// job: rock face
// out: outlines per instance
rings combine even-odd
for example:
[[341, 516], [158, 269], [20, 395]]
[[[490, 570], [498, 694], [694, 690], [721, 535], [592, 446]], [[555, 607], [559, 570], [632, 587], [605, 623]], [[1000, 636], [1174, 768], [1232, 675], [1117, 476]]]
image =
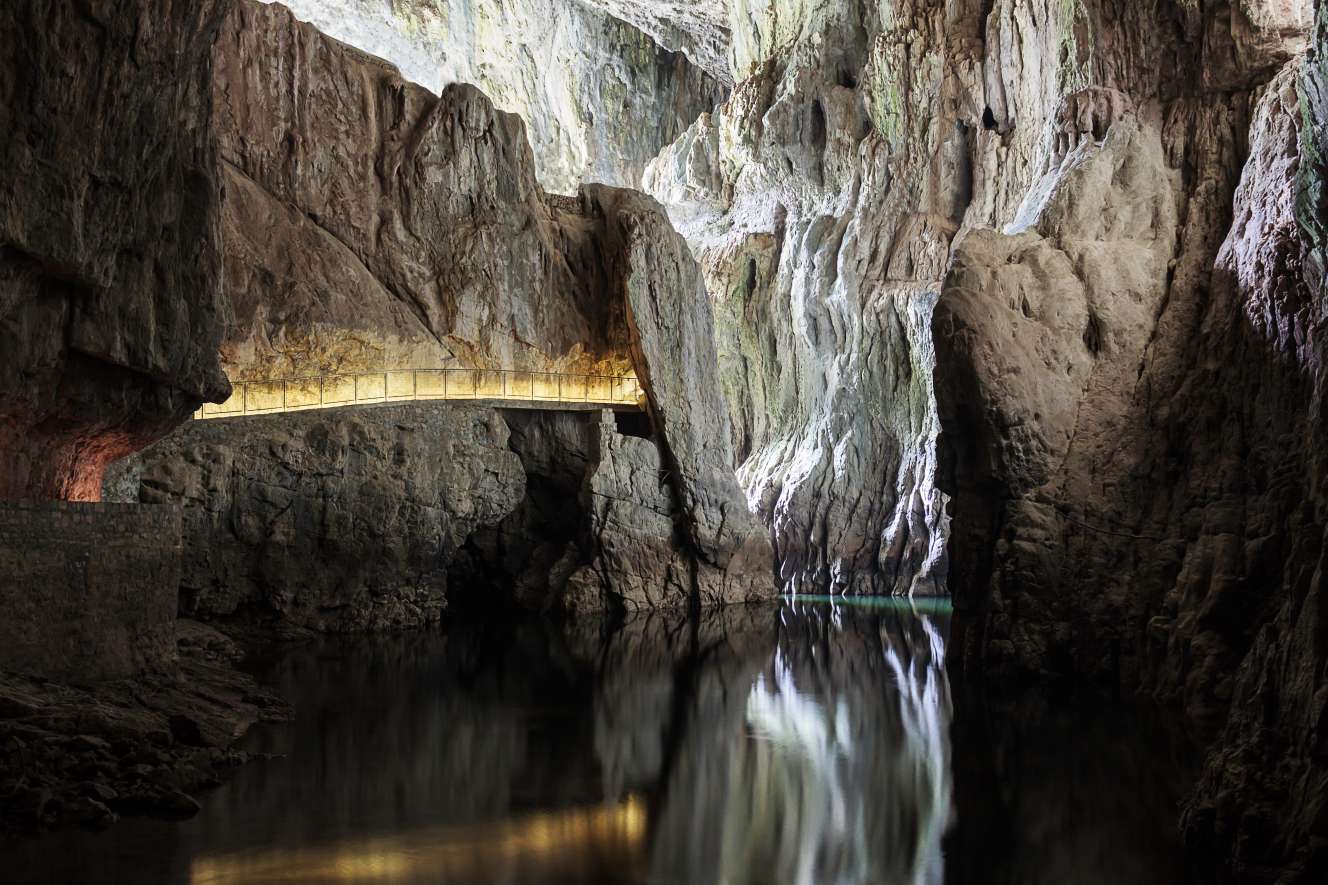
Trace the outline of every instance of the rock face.
[[632, 25], [651, 37], [661, 46], [681, 52], [721, 82], [732, 84], [733, 79], [728, 57], [731, 32], [729, 25], [729, 3], [725, 0], [583, 0], [587, 5], [603, 9], [614, 17]]
[[719, 61], [720, 42], [713, 37], [692, 40], [690, 30], [628, 26], [613, 4], [603, 12], [577, 0], [286, 0], [284, 5], [325, 34], [394, 63], [406, 78], [440, 95], [452, 83], [475, 84], [499, 109], [522, 117], [533, 148], [537, 175], [544, 189], [573, 195], [584, 180], [638, 188], [645, 164], [700, 114], [723, 99], [728, 68]]
[[[977, 553], [978, 533], [988, 525], [967, 507], [1005, 508], [1007, 522], [1021, 521], [1027, 545], [1012, 548], [1011, 592], [1047, 613], [1047, 618], [1120, 617], [1120, 597], [1099, 600], [1101, 615], [1088, 615], [1080, 601], [1065, 598], [1059, 579], [1036, 572], [1036, 558], [1050, 537], [1062, 533], [1056, 508], [1033, 490], [1064, 483], [1063, 498], [1082, 507], [1105, 491], [1100, 480], [1108, 465], [1128, 457], [1118, 446], [1131, 418], [1131, 395], [1167, 291], [1167, 270], [1176, 238], [1177, 210], [1156, 131], [1142, 129], [1131, 119], [1114, 123], [1101, 143], [1089, 140], [1072, 150], [1033, 192], [1044, 194], [1026, 228], [1017, 220], [1007, 234], [975, 229], [959, 243], [934, 320], [938, 336], [937, 396], [942, 405], [945, 462], [966, 485], [956, 485], [954, 551], [957, 582], [972, 574], [964, 569]], [[1013, 635], [987, 637], [990, 649], [1004, 649], [1035, 670], [1056, 640], [1025, 634], [1023, 624], [1012, 624]], [[1081, 510], [1069, 515], [1085, 531], [1130, 532], [1120, 522]], [[1120, 662], [1107, 659], [1110, 629], [1094, 628], [1081, 631], [1100, 645], [1094, 666], [1115, 667]], [[1107, 499], [1119, 493], [1108, 483]]]
[[477, 607], [510, 604], [529, 610], [575, 612], [604, 611], [614, 613], [707, 606], [771, 598], [776, 589], [767, 549], [759, 556], [760, 531], [706, 548], [698, 547], [684, 527], [691, 522], [677, 504], [678, 497], [644, 416], [609, 412], [549, 412], [510, 409], [504, 413], [512, 430], [511, 447], [520, 458], [527, 475], [526, 498], [515, 512], [494, 529], [482, 529], [469, 541], [469, 561], [456, 579], [458, 603]]
[[[217, 48], [217, 95], [227, 173], [226, 280], [238, 321], [224, 348], [228, 372], [235, 378], [287, 377], [372, 368], [460, 365], [542, 371], [635, 372], [643, 386], [656, 438], [632, 456], [646, 473], [664, 468], [660, 508], [675, 528], [649, 530], [662, 562], [689, 563], [675, 586], [707, 604], [770, 594], [770, 548], [735, 479], [730, 425], [716, 369], [710, 304], [698, 266], [653, 199], [600, 185], [586, 187], [577, 200], [547, 195], [539, 186], [521, 120], [499, 111], [473, 86], [448, 86], [440, 97], [402, 80], [394, 68], [319, 33], [280, 6], [243, 3], [228, 20]], [[602, 580], [587, 606], [630, 597]], [[583, 566], [598, 554], [588, 545], [574, 565]]]
[[628, 367], [622, 311], [603, 296], [604, 285], [586, 220], [568, 201], [548, 197], [540, 190], [521, 120], [496, 109], [474, 86], [449, 86], [441, 97], [402, 80], [394, 68], [299, 23], [285, 7], [245, 2], [229, 18], [218, 42], [216, 96], [227, 182], [226, 287], [236, 310], [237, 326], [224, 345], [227, 370], [233, 378], [312, 376], [347, 370], [461, 365], [616, 373]]
[[586, 201], [606, 219], [610, 277], [625, 302], [632, 360], [639, 382], [648, 394], [647, 406], [659, 445], [667, 484], [676, 500], [679, 534], [705, 572], [697, 577], [702, 599], [732, 599], [741, 594], [724, 575], [738, 575], [740, 580], [766, 570], [771, 548], [763, 530], [752, 517], [733, 472], [732, 436], [715, 356], [713, 323], [702, 275], [681, 237], [672, 229], [654, 201], [634, 192], [604, 188], [586, 189]]
[[975, 127], [965, 119], [954, 54], [966, 46], [939, 38], [950, 20], [945, 10], [919, 5], [848, 3], [752, 6], [734, 20], [733, 57], [739, 82], [729, 100], [714, 114], [701, 119], [647, 170], [646, 189], [662, 200], [699, 255], [715, 308], [723, 384], [731, 409], [741, 481], [772, 535], [782, 577], [792, 589], [815, 592], [939, 592], [942, 573], [941, 500], [933, 485], [930, 310], [953, 235], [963, 218], [971, 188], [968, 152]]
[[[588, 524], [590, 562], [568, 578], [567, 607], [576, 610], [617, 607], [639, 610], [686, 607], [694, 595], [703, 605], [742, 600], [741, 594], [728, 594], [722, 583], [722, 571], [712, 577], [710, 563], [696, 562], [676, 547], [671, 490], [664, 480], [659, 451], [650, 440], [619, 434], [611, 422], [602, 421], [591, 429], [590, 450], [594, 465], [583, 481], [580, 498]], [[767, 591], [773, 593], [773, 576], [768, 573]], [[604, 606], [605, 598], [616, 605]]]
[[[1324, 293], [1313, 271], [1314, 225], [1297, 224], [1296, 206], [1315, 205], [1302, 163], [1321, 125], [1312, 114], [1314, 67], [1295, 58], [1308, 25], [1308, 4], [1252, 4], [1146, 16], [1128, 4], [1088, 3], [1076, 8], [1069, 37], [1081, 50], [1076, 73], [1041, 81], [1042, 145], [1017, 208], [1007, 207], [959, 240], [933, 317], [942, 487], [952, 495], [951, 582], [958, 608], [955, 656], [968, 670], [1072, 675], [1142, 691], [1184, 708], [1195, 736], [1211, 746], [1204, 775], [1184, 814], [1187, 839], [1214, 876], [1251, 882], [1270, 869], [1286, 869], [1286, 881], [1314, 881], [1324, 875], [1324, 841], [1316, 834], [1328, 793], [1315, 736], [1325, 704], [1317, 612], [1325, 585], [1322, 382]], [[1021, 117], [989, 101], [994, 131], [1018, 144]]]
[[[954, 658], [973, 669], [996, 674], [1018, 669], [1105, 679], [1182, 704], [1203, 740], [1221, 736], [1186, 818], [1190, 840], [1237, 879], [1274, 865], [1320, 876], [1323, 785], [1316, 726], [1323, 711], [1317, 600], [1323, 585], [1322, 345], [1324, 80], [1321, 50], [1299, 62], [1313, 10], [1307, 1], [1144, 5], [1124, 0], [998, 0], [994, 3], [730, 3], [735, 87], [726, 104], [698, 121], [647, 170], [646, 182], [699, 253], [712, 297], [742, 481], [772, 531], [782, 575], [796, 588], [923, 590], [917, 574], [940, 573], [934, 545], [951, 519], [949, 583], [961, 612]], [[939, 420], [938, 468], [929, 456]], [[944, 513], [936, 485], [954, 497]]]
[[499, 522], [523, 495], [524, 479], [519, 459], [507, 448], [507, 427], [493, 409], [412, 404], [350, 408], [266, 417], [197, 421], [115, 468], [108, 481], [116, 495], [148, 503], [169, 502], [184, 507], [184, 546], [180, 605], [182, 613], [205, 618], [247, 617], [336, 632], [412, 627], [437, 621], [446, 604], [447, 568], [454, 553], [477, 526]]
[[[180, 611], [189, 617], [267, 622], [328, 632], [350, 632], [420, 626], [435, 622], [449, 605], [488, 613], [513, 607], [542, 612], [628, 611], [689, 608], [769, 598], [776, 593], [768, 550], [760, 557], [762, 534], [696, 546], [679, 526], [688, 525], [654, 439], [620, 433], [612, 412], [506, 409], [424, 402], [194, 422], [108, 472], [107, 498], [182, 506], [184, 547], [180, 584]], [[646, 433], [649, 421], [638, 412], [623, 421]]]
[[216, 356], [227, 312], [220, 288], [220, 173], [211, 123], [211, 47], [230, 0], [179, 4], [160, 0], [82, 5], [44, 0], [18, 0], [0, 13], [0, 196], [0, 497], [96, 499], [105, 465], [163, 435], [204, 400], [224, 400], [229, 388]]

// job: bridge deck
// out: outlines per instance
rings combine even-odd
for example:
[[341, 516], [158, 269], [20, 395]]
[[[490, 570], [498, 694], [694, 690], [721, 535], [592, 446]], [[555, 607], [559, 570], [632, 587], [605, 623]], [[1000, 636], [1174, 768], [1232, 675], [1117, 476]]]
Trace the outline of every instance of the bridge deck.
[[554, 410], [617, 409], [639, 409], [644, 395], [634, 375], [608, 375], [538, 372], [492, 369], [410, 369], [301, 378], [237, 382], [230, 398], [222, 404], [206, 404], [193, 415], [199, 419], [229, 418], [363, 405], [417, 401], [462, 401], [484, 406]]

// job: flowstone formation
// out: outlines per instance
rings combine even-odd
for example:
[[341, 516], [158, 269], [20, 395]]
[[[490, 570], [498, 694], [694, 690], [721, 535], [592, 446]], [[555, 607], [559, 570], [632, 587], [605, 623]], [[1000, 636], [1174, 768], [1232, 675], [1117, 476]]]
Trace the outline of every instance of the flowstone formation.
[[221, 189], [210, 103], [212, 44], [230, 0], [202, 0], [183, 11], [169, 1], [82, 5], [42, 0], [15, 0], [0, 10], [0, 243], [0, 498], [97, 500], [105, 465], [165, 434], [204, 400], [221, 401], [230, 391], [216, 354], [228, 313], [219, 285]]
[[1324, 705], [1316, 626], [1323, 581], [1322, 383], [1324, 95], [1321, 46], [1302, 58], [1313, 12], [1309, 2], [1139, 4], [1130, 0], [999, 0], [994, 3], [732, 3], [729, 24], [735, 87], [727, 103], [700, 119], [647, 170], [646, 182], [699, 254], [716, 307], [718, 343], [744, 486], [771, 531], [782, 574], [793, 588], [921, 591], [943, 570], [935, 550], [951, 521], [949, 586], [961, 611], [953, 657], [974, 670], [1101, 677], [1181, 704], [1198, 737], [1218, 747], [1184, 818], [1191, 843], [1238, 879], [1275, 866], [1312, 878], [1323, 853], [1314, 831], [1325, 797], [1317, 735]]
[[583, 180], [638, 188], [645, 164], [699, 115], [724, 98], [726, 67], [719, 63], [717, 42], [708, 40], [701, 55], [692, 51], [701, 46], [683, 34], [629, 26], [643, 23], [621, 15], [616, 3], [607, 4], [607, 13], [579, 0], [283, 0], [296, 16], [328, 35], [395, 64], [405, 78], [439, 95], [453, 83], [474, 84], [501, 110], [519, 115], [525, 121], [540, 184], [553, 193], [574, 194]]
[[920, 38], [942, 33], [946, 10], [903, 3], [885, 12], [875, 3], [748, 5], [733, 19], [732, 56], [737, 83], [727, 103], [700, 119], [647, 170], [646, 188], [664, 204], [699, 256], [715, 306], [717, 343], [746, 494], [769, 528], [786, 586], [803, 592], [938, 593], [943, 570], [941, 499], [933, 483], [930, 311], [952, 236], [963, 219], [972, 189], [969, 151], [976, 127], [960, 117], [960, 87], [948, 59], [962, 45]]

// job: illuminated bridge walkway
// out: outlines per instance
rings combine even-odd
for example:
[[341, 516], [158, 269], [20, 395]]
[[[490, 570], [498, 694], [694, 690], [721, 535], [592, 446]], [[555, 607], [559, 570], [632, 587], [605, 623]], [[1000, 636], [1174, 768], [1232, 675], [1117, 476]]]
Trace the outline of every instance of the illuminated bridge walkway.
[[603, 406], [621, 409], [639, 409], [644, 393], [634, 375], [605, 375], [448, 368], [444, 369], [414, 369], [331, 375], [322, 377], [234, 382], [232, 396], [222, 404], [205, 403], [193, 416], [202, 419], [226, 418], [379, 403], [432, 400], [504, 401], [542, 409], [574, 409]]

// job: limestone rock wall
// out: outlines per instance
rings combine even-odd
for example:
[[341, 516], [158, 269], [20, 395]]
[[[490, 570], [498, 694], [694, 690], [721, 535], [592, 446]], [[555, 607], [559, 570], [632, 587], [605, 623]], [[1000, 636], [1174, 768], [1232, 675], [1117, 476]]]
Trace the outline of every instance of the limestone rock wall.
[[[1060, 97], [1044, 108], [1045, 138], [1017, 200], [959, 239], [934, 315], [941, 486], [952, 495], [951, 582], [958, 609], [954, 659], [973, 672], [1073, 675], [1148, 693], [1184, 709], [1194, 737], [1211, 747], [1204, 775], [1185, 812], [1186, 839], [1215, 877], [1246, 882], [1278, 868], [1293, 882], [1323, 875], [1323, 842], [1313, 834], [1327, 793], [1313, 735], [1323, 707], [1314, 621], [1323, 584], [1322, 383], [1322, 295], [1310, 269], [1313, 239], [1296, 222], [1302, 127], [1317, 130], [1303, 60], [1309, 4], [1202, 5], [1147, 14], [1132, 4], [1088, 3], [1076, 7], [1071, 34], [1077, 66], [1058, 72]], [[1007, 118], [989, 103], [997, 133]]]
[[848, 3], [733, 3], [732, 57], [737, 83], [729, 100], [712, 115], [703, 116], [647, 169], [646, 188], [664, 203], [700, 258], [715, 307], [717, 342], [744, 490], [771, 533], [782, 576], [792, 589], [815, 592], [939, 592], [944, 571], [941, 500], [933, 481], [930, 311], [952, 237], [962, 222], [973, 191], [972, 153], [982, 109], [972, 96], [980, 54], [978, 5]]
[[726, 66], [718, 62], [721, 44], [715, 39], [690, 39], [690, 31], [667, 28], [635, 28], [624, 22], [613, 4], [605, 11], [577, 0], [284, 0], [294, 14], [326, 34], [395, 64], [406, 78], [440, 95], [453, 83], [473, 84], [490, 97], [499, 109], [521, 116], [529, 133], [539, 182], [551, 192], [574, 195], [580, 183], [590, 181], [637, 188], [646, 163], [700, 114], [723, 99]]
[[[615, 613], [710, 606], [772, 598], [776, 590], [768, 549], [762, 557], [732, 540], [713, 548], [722, 558], [711, 556], [678, 527], [687, 522], [645, 415], [625, 413], [615, 417], [611, 411], [560, 412], [509, 410], [504, 413], [512, 430], [511, 447], [520, 458], [527, 475], [526, 499], [497, 528], [480, 530], [468, 544], [469, 559], [456, 581], [474, 591], [463, 602], [475, 606], [509, 605], [534, 611]], [[747, 541], [759, 544], [764, 538], [755, 529]]]
[[97, 499], [105, 464], [161, 436], [205, 400], [221, 401], [229, 391], [216, 354], [228, 314], [221, 290], [221, 180], [212, 125], [210, 48], [231, 0], [183, 4], [157, 0], [80, 4], [43, 0], [16, 0], [0, 9], [0, 254], [0, 497]]
[[[719, 561], [679, 532], [680, 512], [655, 440], [620, 432], [612, 412], [492, 408], [459, 404], [424, 402], [193, 422], [166, 439], [112, 468], [107, 477], [107, 499], [182, 507], [184, 549], [179, 581], [181, 613], [203, 619], [265, 621], [328, 632], [350, 632], [420, 626], [436, 621], [448, 606], [490, 613], [515, 609], [544, 612], [615, 612], [712, 606], [774, 597], [772, 562], [730, 542], [709, 549], [728, 558]], [[634, 413], [628, 423], [648, 428], [645, 415]]]
[[[243, 2], [227, 22], [217, 49], [217, 96], [227, 174], [226, 279], [238, 320], [224, 348], [228, 371], [236, 378], [292, 377], [387, 367], [482, 366], [541, 371], [636, 372], [656, 434], [647, 454], [661, 460], [668, 529], [652, 533], [665, 561], [677, 554], [689, 573], [678, 584], [687, 598], [716, 603], [770, 593], [771, 550], [763, 528], [753, 519], [735, 477], [730, 422], [716, 367], [711, 305], [697, 264], [655, 200], [607, 186], [585, 186], [577, 199], [547, 195], [536, 180], [532, 155], [521, 119], [498, 110], [475, 87], [452, 85], [440, 97], [402, 79], [393, 66], [321, 34], [280, 6]], [[611, 575], [601, 582], [602, 592], [622, 597]]]
[[449, 86], [440, 97], [402, 79], [393, 66], [325, 36], [280, 6], [243, 2], [228, 19], [217, 47], [216, 93], [223, 160], [227, 168], [226, 283], [238, 320], [225, 345], [226, 368], [233, 378], [318, 376], [329, 372], [448, 365], [617, 373], [628, 368], [625, 325], [616, 301], [602, 297], [606, 287], [590, 232], [594, 225], [569, 201], [546, 196], [535, 177], [533, 157], [520, 118], [500, 111], [472, 85]]
[[604, 188], [586, 188], [585, 200], [605, 217], [609, 277], [625, 303], [631, 355], [638, 380], [648, 395], [646, 404], [658, 445], [665, 481], [674, 498], [677, 529], [685, 545], [703, 568], [697, 579], [702, 599], [732, 599], [746, 592], [728, 585], [735, 574], [740, 583], [767, 570], [771, 550], [764, 530], [752, 516], [733, 471], [732, 431], [715, 350], [714, 322], [702, 276], [682, 237], [671, 227], [655, 201], [636, 192]]
[[682, 53], [718, 80], [731, 85], [733, 80], [728, 56], [731, 42], [730, 13], [728, 0], [582, 0], [586, 5], [602, 9], [617, 19], [630, 24], [651, 37], [659, 45]]
[[719, 351], [744, 488], [771, 531], [782, 575], [796, 588], [920, 592], [945, 571], [935, 552], [949, 522], [949, 585], [960, 611], [952, 658], [976, 671], [1074, 674], [1146, 691], [1184, 706], [1197, 736], [1217, 747], [1185, 819], [1192, 844], [1236, 879], [1276, 866], [1313, 880], [1323, 851], [1311, 836], [1324, 801], [1315, 726], [1321, 718], [1317, 597], [1322, 586], [1321, 377], [1324, 122], [1322, 48], [1303, 56], [1314, 7], [1308, 2], [1137, 3], [1132, 0], [834, 3], [759, 1], [729, 4], [735, 86], [727, 103], [700, 119], [647, 169], [646, 182], [699, 254], [715, 309]]
[[447, 567], [456, 552], [476, 527], [501, 521], [523, 497], [525, 478], [518, 458], [507, 448], [507, 426], [494, 410], [456, 405], [411, 404], [352, 408], [261, 417], [192, 422], [163, 441], [113, 468], [107, 495], [147, 503], [173, 503], [184, 509], [184, 550], [180, 584], [180, 612], [195, 617], [270, 620], [324, 631], [343, 632], [419, 626], [437, 621], [447, 602]]

